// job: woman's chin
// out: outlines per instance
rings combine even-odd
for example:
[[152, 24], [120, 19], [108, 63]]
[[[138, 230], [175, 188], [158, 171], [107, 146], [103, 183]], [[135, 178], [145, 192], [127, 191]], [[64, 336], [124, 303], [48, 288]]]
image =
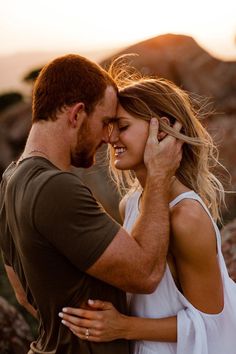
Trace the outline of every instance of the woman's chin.
[[123, 162], [119, 160], [115, 160], [114, 163], [115, 168], [119, 170], [128, 170], [132, 168], [133, 167], [131, 167], [127, 164], [126, 164]]

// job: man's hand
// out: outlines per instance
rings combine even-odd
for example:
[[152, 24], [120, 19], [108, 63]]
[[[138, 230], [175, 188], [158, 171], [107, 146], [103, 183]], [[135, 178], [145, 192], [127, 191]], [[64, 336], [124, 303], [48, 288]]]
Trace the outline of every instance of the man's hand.
[[[157, 137], [159, 130], [159, 124], [157, 118], [152, 118], [150, 124], [149, 133], [144, 154], [144, 162], [147, 168], [148, 176], [153, 176], [159, 178], [168, 179], [170, 180], [172, 176], [174, 176], [177, 169], [179, 167], [182, 156], [182, 142], [174, 137], [169, 135], [159, 142]], [[178, 133], [182, 126], [179, 122], [176, 122], [173, 127]]]

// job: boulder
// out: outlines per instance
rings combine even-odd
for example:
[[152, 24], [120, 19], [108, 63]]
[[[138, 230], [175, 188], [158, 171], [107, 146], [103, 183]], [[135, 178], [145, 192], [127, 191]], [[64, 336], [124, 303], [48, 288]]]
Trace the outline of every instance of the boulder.
[[25, 354], [28, 352], [30, 343], [33, 339], [28, 325], [25, 321], [20, 313], [2, 297], [0, 297], [0, 354]]
[[223, 228], [221, 232], [222, 238], [222, 249], [224, 257], [229, 274], [232, 279], [236, 282], [236, 219], [233, 220], [233, 221], [229, 223]]

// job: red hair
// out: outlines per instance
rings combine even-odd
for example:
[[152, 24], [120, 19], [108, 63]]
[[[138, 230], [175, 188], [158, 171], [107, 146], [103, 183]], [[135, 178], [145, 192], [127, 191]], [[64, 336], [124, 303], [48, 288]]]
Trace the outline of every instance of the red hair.
[[70, 54], [55, 59], [51, 62], [43, 67], [35, 83], [33, 91], [32, 116], [32, 121], [36, 122], [40, 120], [57, 120], [57, 112], [64, 108], [66, 106], [70, 106], [78, 102], [83, 102], [85, 106], [85, 109], [88, 114], [92, 112], [95, 106], [103, 97], [107, 86], [113, 86], [116, 91], [117, 89], [116, 84], [107, 72], [95, 63], [79, 55]]

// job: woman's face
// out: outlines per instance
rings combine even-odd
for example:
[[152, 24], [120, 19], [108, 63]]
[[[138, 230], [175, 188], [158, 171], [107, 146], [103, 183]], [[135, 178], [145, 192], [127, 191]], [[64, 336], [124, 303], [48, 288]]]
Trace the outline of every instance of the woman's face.
[[110, 137], [110, 143], [114, 150], [114, 164], [117, 169], [124, 170], [132, 170], [137, 171], [141, 168], [145, 168], [143, 160], [144, 151], [148, 135], [149, 127], [149, 122], [137, 118], [131, 115], [119, 104], [117, 112], [117, 117], [118, 119], [116, 123], [114, 123], [114, 127]]

